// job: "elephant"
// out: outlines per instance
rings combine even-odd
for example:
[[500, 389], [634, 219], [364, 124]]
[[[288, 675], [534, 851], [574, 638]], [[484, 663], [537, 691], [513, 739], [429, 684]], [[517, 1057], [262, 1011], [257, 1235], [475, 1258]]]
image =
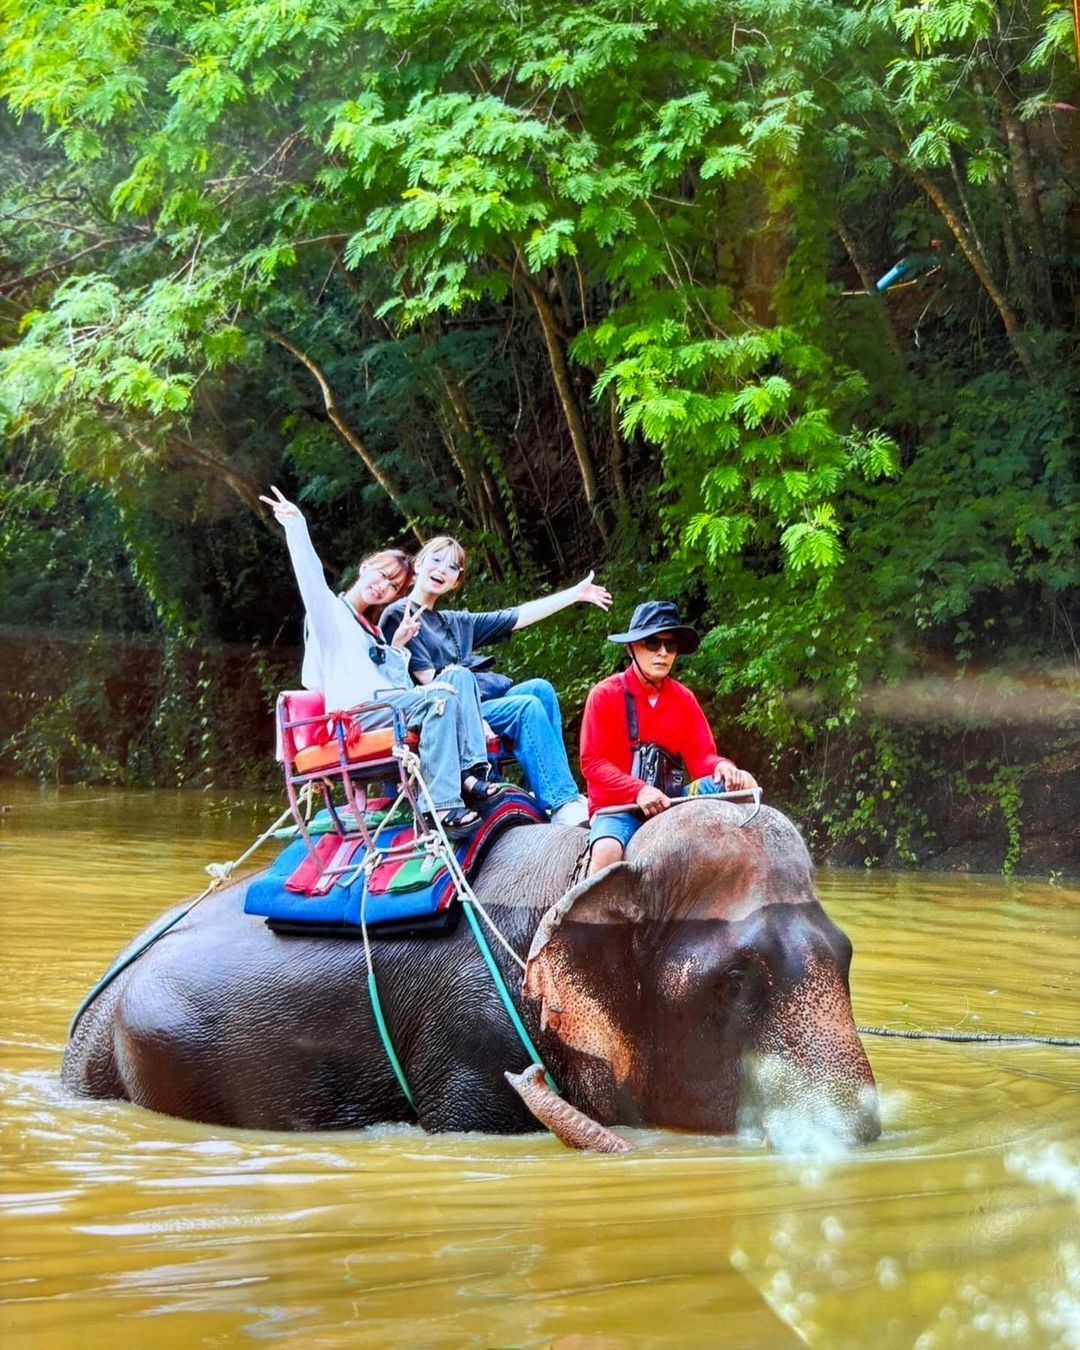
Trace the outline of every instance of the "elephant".
[[[595, 1123], [762, 1137], [783, 1149], [818, 1132], [843, 1144], [873, 1140], [880, 1130], [876, 1085], [853, 1020], [848, 979], [852, 945], [824, 912], [815, 894], [811, 859], [796, 826], [778, 810], [763, 806], [753, 820], [735, 802], [697, 798], [678, 803], [641, 826], [622, 861], [570, 885], [585, 842], [580, 829], [548, 824], [515, 826], [498, 839], [473, 885], [477, 899], [526, 965], [524, 980], [509, 954], [491, 945], [524, 1024], [567, 1104]], [[86, 1007], [65, 1050], [61, 1081], [80, 1096], [125, 1099], [152, 1110], [214, 1125], [279, 1130], [346, 1130], [387, 1122], [416, 1122], [429, 1131], [525, 1132], [547, 1116], [508, 1087], [503, 1072], [530, 1063], [467, 923], [435, 935], [371, 939], [371, 953], [385, 1020], [414, 1103], [410, 1105], [389, 1062], [369, 999], [363, 943], [336, 938], [276, 934], [242, 909], [249, 877], [206, 899], [128, 965]]]

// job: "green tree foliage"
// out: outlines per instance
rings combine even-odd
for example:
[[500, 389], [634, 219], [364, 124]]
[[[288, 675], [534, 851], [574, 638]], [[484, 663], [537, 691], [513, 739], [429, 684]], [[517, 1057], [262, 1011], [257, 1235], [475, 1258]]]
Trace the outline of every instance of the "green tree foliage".
[[[625, 581], [621, 604], [661, 586], [680, 596], [709, 629], [701, 671], [774, 744], [852, 715], [865, 682], [896, 675], [944, 647], [967, 659], [1059, 640], [1042, 615], [1068, 612], [1076, 505], [1067, 448], [1075, 427], [1075, 194], [1080, 148], [1070, 8], [1019, 1], [599, 0], [595, 3], [326, 0], [3, 0], [9, 38], [0, 65], [4, 101], [0, 394], [12, 520], [56, 510], [53, 493], [104, 504], [136, 592], [122, 606], [128, 624], [180, 636], [277, 638], [284, 595], [279, 539], [260, 525], [258, 491], [279, 476], [310, 504], [325, 555], [339, 569], [366, 546], [450, 526], [481, 552], [495, 580], [519, 587], [603, 561]], [[926, 263], [905, 286], [881, 295], [874, 284], [903, 254]], [[800, 685], [814, 689], [813, 713], [789, 697]], [[15, 551], [36, 557], [25, 530]]]

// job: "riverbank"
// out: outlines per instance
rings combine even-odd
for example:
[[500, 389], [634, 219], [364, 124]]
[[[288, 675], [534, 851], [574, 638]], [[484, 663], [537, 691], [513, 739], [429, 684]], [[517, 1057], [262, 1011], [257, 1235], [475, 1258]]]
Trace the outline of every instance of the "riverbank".
[[[732, 707], [708, 709], [727, 751], [758, 774], [772, 801], [799, 822], [818, 861], [843, 866], [1059, 877], [1080, 876], [1080, 730], [1074, 684], [1067, 673], [1037, 681], [986, 671], [976, 679], [940, 678], [866, 693], [863, 717], [840, 732], [818, 727], [802, 746], [769, 747], [739, 732]], [[279, 791], [272, 712], [276, 691], [295, 682], [300, 655], [294, 650], [98, 638], [0, 628], [0, 753], [9, 776], [55, 783], [111, 784], [116, 786]], [[580, 697], [590, 672], [579, 670], [566, 705], [568, 747], [576, 747]], [[814, 709], [805, 707], [805, 725], [815, 729]]]

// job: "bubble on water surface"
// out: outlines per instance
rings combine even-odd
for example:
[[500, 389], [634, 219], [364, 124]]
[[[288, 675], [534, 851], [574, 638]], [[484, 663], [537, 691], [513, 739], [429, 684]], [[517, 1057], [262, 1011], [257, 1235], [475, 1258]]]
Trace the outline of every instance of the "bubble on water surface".
[[878, 1261], [875, 1272], [878, 1283], [883, 1289], [894, 1289], [900, 1287], [905, 1279], [900, 1266], [896, 1259], [891, 1257], [883, 1257]]
[[835, 1216], [828, 1216], [821, 1221], [821, 1231], [826, 1240], [834, 1244], [841, 1242], [846, 1234], [842, 1222]]
[[1062, 1146], [1058, 1144], [1053, 1144], [1034, 1152], [1016, 1151], [1007, 1154], [1005, 1158], [1006, 1171], [1020, 1175], [1032, 1183], [1047, 1185], [1060, 1194], [1080, 1201], [1080, 1167], [1068, 1159]]
[[207, 1139], [193, 1142], [186, 1146], [188, 1152], [202, 1155], [221, 1156], [233, 1156], [242, 1155], [245, 1150], [238, 1144], [230, 1140], [218, 1139]]
[[1055, 1344], [1073, 1350], [1080, 1346], [1080, 1248], [1068, 1242], [1057, 1249], [1062, 1269], [1062, 1282], [1060, 1287], [1048, 1293], [1041, 1293], [1037, 1296], [1038, 1308], [1036, 1316], [1040, 1327], [1061, 1337]]

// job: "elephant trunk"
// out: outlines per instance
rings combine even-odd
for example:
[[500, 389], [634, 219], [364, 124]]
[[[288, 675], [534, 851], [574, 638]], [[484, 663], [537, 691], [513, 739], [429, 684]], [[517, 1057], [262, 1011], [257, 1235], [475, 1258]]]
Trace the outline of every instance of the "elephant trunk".
[[879, 1105], [873, 1074], [854, 1024], [846, 979], [812, 958], [807, 964], [805, 976], [772, 1011], [772, 1016], [761, 1030], [755, 1052], [744, 1058], [740, 1125], [761, 1128], [768, 1140], [783, 1152], [816, 1151], [874, 1141], [881, 1132]]
[[744, 1062], [744, 1087], [739, 1110], [739, 1128], [762, 1133], [767, 1143], [782, 1153], [809, 1153], [824, 1156], [876, 1139], [881, 1131], [876, 1089], [871, 1078], [835, 1074], [777, 1054], [749, 1055]]
[[535, 1063], [517, 1075], [506, 1071], [504, 1076], [534, 1116], [567, 1147], [606, 1153], [624, 1153], [632, 1151], [630, 1145], [558, 1096], [547, 1084], [543, 1066]]

